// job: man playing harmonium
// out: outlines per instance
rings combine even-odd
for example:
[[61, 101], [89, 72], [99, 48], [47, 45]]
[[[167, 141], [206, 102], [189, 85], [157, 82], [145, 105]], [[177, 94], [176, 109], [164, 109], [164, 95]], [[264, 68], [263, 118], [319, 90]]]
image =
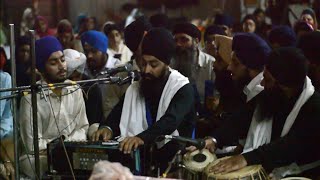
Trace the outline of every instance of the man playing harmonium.
[[[215, 174], [224, 174], [238, 170], [250, 165], [260, 164], [276, 178], [292, 174], [300, 173], [300, 175], [312, 177], [313, 178], [319, 176], [320, 145], [317, 141], [320, 137], [319, 129], [320, 123], [319, 119], [320, 115], [320, 97], [319, 93], [315, 91], [310, 79], [307, 76], [307, 59], [299, 49], [286, 47], [277, 49], [271, 52], [267, 60], [264, 72], [264, 78], [261, 84], [264, 86], [265, 90], [260, 93], [257, 105], [251, 120], [244, 147], [243, 153], [224, 160], [211, 167], [210, 171]], [[205, 147], [211, 150], [215, 150], [217, 146], [221, 146], [220, 142], [207, 139]], [[236, 127], [240, 129], [246, 127]], [[300, 169], [296, 170], [299, 165]]]
[[[152, 144], [158, 136], [169, 134], [191, 137], [194, 121], [196, 116], [195, 111], [193, 93], [193, 89], [188, 79], [175, 70], [169, 68], [169, 64], [175, 50], [175, 43], [173, 37], [170, 32], [163, 28], [154, 28], [149, 31], [144, 38], [142, 44], [142, 49], [141, 72], [142, 76], [141, 80], [130, 85], [125, 95], [113, 109], [106, 121], [101, 123], [98, 131], [93, 136], [93, 140], [98, 140], [101, 136], [104, 141], [120, 135], [126, 138], [120, 144], [120, 150], [125, 153], [129, 153], [140, 145], [147, 144]], [[178, 145], [171, 142], [163, 148], [165, 149], [155, 157], [163, 170], [176, 152]]]
[[[63, 136], [67, 140], [73, 141], [86, 140], [86, 135], [89, 124], [87, 119], [83, 97], [81, 89], [77, 86], [61, 87], [54, 87], [44, 91], [37, 93], [38, 123], [38, 131], [41, 169], [41, 173], [45, 172], [47, 168], [46, 152], [47, 144], [58, 137]], [[66, 80], [66, 62], [64, 58], [62, 46], [56, 38], [52, 36], [47, 36], [36, 41], [35, 45], [36, 57], [36, 64], [37, 68], [42, 74], [42, 79], [36, 83], [44, 85], [53, 83], [70, 82], [69, 80]], [[21, 137], [24, 144], [23, 154], [20, 158], [22, 172], [31, 177], [35, 178], [31, 168], [34, 167], [33, 148], [33, 123], [32, 116], [31, 95], [29, 94], [21, 98], [20, 112], [19, 116]]]

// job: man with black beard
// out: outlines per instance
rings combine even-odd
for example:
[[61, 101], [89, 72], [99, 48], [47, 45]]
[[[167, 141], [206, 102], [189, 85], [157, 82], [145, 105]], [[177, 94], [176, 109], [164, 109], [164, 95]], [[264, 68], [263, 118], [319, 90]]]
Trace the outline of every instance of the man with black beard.
[[232, 38], [222, 35], [214, 35], [213, 40], [216, 47], [215, 57], [216, 61], [213, 64], [213, 69], [215, 73], [216, 77], [215, 82], [215, 87], [218, 92], [219, 90], [219, 95], [220, 95], [219, 99], [217, 103], [218, 104], [215, 110], [215, 116], [219, 118], [219, 119], [223, 121], [227, 118], [229, 118], [232, 113], [238, 110], [240, 106], [244, 106], [246, 102], [243, 100], [242, 95], [243, 91], [243, 87], [237, 85], [233, 81], [231, 72], [227, 69], [231, 62], [232, 42]]
[[184, 23], [175, 25], [173, 32], [176, 43], [176, 54], [172, 61], [170, 65], [173, 69], [178, 70], [180, 73], [189, 78], [190, 83], [192, 84], [195, 90], [195, 94], [197, 110], [200, 116], [203, 116], [205, 99], [205, 96], [214, 96], [213, 84], [215, 77], [214, 73], [212, 69], [212, 65], [215, 60], [213, 57], [201, 51], [198, 47], [201, 40], [201, 33], [199, 29], [194, 25], [190, 23]]
[[[82, 92], [78, 86], [74, 85], [75, 86], [61, 87], [55, 87], [45, 91], [42, 93], [37, 93], [37, 106], [39, 143], [40, 157], [40, 165], [41, 173], [44, 173], [47, 169], [47, 159], [46, 154], [47, 143], [61, 136], [64, 136], [66, 140], [75, 141], [86, 140], [86, 135], [88, 127], [88, 124]], [[44, 85], [55, 83], [70, 82], [72, 81], [66, 79], [66, 61], [65, 61], [62, 47], [59, 41], [54, 36], [47, 36], [40, 39], [35, 42], [36, 60], [37, 69], [42, 73], [42, 79], [36, 83]], [[31, 177], [36, 178], [31, 168], [34, 169], [33, 146], [33, 123], [32, 116], [31, 95], [29, 94], [21, 98], [19, 120], [21, 137], [24, 144], [23, 155], [19, 158], [21, 166], [22, 172]]]
[[[264, 79], [262, 83], [265, 88], [255, 109], [247, 136], [243, 154], [234, 156], [214, 166], [211, 170], [215, 173], [226, 173], [240, 169], [248, 165], [261, 164], [268, 172], [272, 172], [274, 177], [277, 179], [287, 175], [293, 175], [302, 171], [304, 176], [308, 176], [314, 178], [320, 175], [319, 169], [320, 163], [320, 146], [317, 140], [320, 138], [319, 128], [320, 124], [319, 120], [320, 114], [320, 94], [316, 92], [310, 80], [307, 76], [307, 60], [300, 49], [287, 47], [274, 50], [270, 55], [266, 64], [264, 72]], [[318, 166], [318, 170], [311, 170]]]
[[[125, 95], [114, 108], [105, 122], [100, 124], [99, 130], [93, 135], [93, 140], [99, 140], [100, 135], [105, 141], [119, 135], [126, 138], [120, 144], [120, 150], [125, 153], [129, 153], [134, 149], [143, 144], [148, 145], [153, 144], [155, 139], [159, 136], [168, 134], [179, 135], [187, 137], [191, 137], [195, 116], [194, 102], [193, 95], [193, 90], [188, 79], [175, 70], [169, 68], [169, 64], [175, 50], [175, 45], [174, 40], [170, 32], [163, 28], [154, 28], [147, 33], [142, 43], [142, 52], [141, 67], [142, 79], [138, 82], [131, 84], [127, 90]], [[159, 164], [162, 172], [170, 159], [176, 152], [178, 145], [174, 143], [169, 143], [154, 157]]]
[[[211, 133], [209, 137], [206, 138], [206, 148], [213, 152], [215, 151], [217, 147], [221, 148], [232, 145], [240, 139], [242, 139], [246, 137], [255, 105], [256, 105], [257, 95], [264, 89], [260, 84], [263, 78], [263, 69], [271, 49], [267, 43], [260, 37], [252, 33], [238, 33], [233, 37], [232, 44], [232, 57], [227, 69], [233, 73], [231, 77], [237, 88], [242, 91], [238, 98], [242, 98], [242, 103], [236, 111], [232, 112], [232, 116], [228, 119], [218, 128]], [[190, 147], [189, 150], [194, 150], [196, 147]], [[239, 144], [244, 145], [242, 141]], [[221, 71], [224, 67], [222, 64]]]
[[[118, 65], [120, 65], [121, 61], [111, 56], [108, 56], [107, 52], [108, 44], [108, 38], [101, 32], [91, 30], [86, 32], [81, 35], [81, 41], [83, 46], [84, 52], [87, 58], [86, 65], [84, 73], [84, 79], [88, 79], [103, 78], [106, 76], [100, 73], [109, 69], [114, 68]], [[102, 99], [98, 96], [93, 95], [88, 99], [92, 98], [97, 103], [91, 108], [95, 108], [94, 112], [98, 109], [103, 112], [104, 119], [105, 117], [106, 119], [108, 115], [124, 93], [127, 87], [128, 86], [121, 86], [110, 84], [99, 84], [98, 86], [101, 92], [96, 93], [101, 93]], [[98, 104], [102, 104], [102, 107], [99, 107]]]

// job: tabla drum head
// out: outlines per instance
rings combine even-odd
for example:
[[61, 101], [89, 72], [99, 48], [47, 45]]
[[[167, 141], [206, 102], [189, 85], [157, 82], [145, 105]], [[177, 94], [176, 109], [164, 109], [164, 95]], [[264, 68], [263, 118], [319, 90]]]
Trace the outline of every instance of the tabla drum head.
[[198, 172], [202, 172], [207, 165], [217, 159], [217, 157], [208, 150], [206, 149], [200, 150], [202, 151], [197, 150], [193, 152], [189, 152], [184, 155], [183, 162], [187, 169], [192, 170]]

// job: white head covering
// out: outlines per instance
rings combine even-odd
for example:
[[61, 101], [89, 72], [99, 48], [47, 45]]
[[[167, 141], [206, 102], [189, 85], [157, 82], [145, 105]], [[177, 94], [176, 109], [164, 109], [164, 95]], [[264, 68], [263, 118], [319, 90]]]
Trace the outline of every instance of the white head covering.
[[74, 71], [78, 71], [79, 73], [83, 74], [86, 62], [86, 56], [82, 53], [72, 49], [66, 49], [63, 51], [64, 55], [67, 65], [67, 77], [69, 77]]

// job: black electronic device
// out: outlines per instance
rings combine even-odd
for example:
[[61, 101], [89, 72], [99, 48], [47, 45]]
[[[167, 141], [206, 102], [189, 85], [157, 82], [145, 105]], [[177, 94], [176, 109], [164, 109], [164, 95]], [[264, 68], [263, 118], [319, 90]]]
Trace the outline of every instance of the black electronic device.
[[[74, 174], [78, 176], [89, 177], [95, 163], [102, 160], [107, 160], [111, 162], [118, 162], [127, 167], [130, 168], [131, 172], [136, 175], [141, 175], [140, 153], [139, 149], [133, 151], [129, 154], [125, 154], [119, 150], [118, 145], [112, 143], [109, 145], [105, 143], [99, 142], [68, 142], [64, 142], [64, 143]], [[61, 143], [58, 139], [47, 144], [48, 166], [48, 174], [55, 175], [62, 175], [66, 176], [71, 175], [71, 171], [68, 162], [65, 152]]]

